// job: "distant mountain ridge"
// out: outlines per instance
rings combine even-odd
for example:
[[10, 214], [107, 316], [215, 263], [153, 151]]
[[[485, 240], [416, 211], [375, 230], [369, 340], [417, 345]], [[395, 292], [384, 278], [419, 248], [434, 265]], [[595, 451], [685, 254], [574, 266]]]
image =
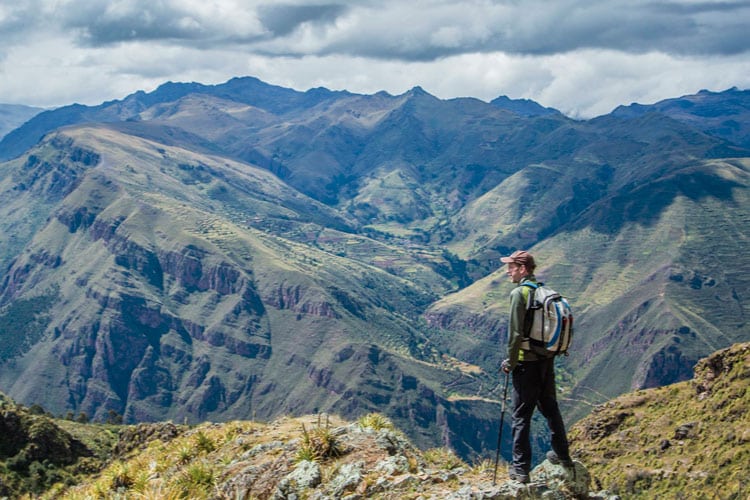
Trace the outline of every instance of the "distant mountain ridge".
[[0, 103], [0, 140], [9, 132], [20, 126], [29, 119], [43, 110], [43, 109], [31, 106], [4, 104]]
[[544, 107], [534, 101], [527, 99], [511, 99], [506, 96], [501, 96], [490, 101], [490, 104], [509, 110], [524, 116], [534, 116], [560, 114], [561, 113], [553, 108]]
[[[193, 421], [336, 411], [348, 417], [375, 410], [387, 414], [420, 445], [445, 444], [467, 457], [484, 452], [496, 427], [498, 400], [497, 368], [504, 354], [508, 284], [497, 258], [518, 248], [531, 249], [540, 259], [539, 277], [570, 296], [578, 318], [575, 348], [560, 368], [568, 416], [580, 418], [591, 404], [636, 388], [653, 387], [688, 379], [695, 362], [708, 353], [750, 337], [746, 321], [750, 264], [745, 251], [749, 219], [750, 151], [744, 144], [749, 92], [732, 90], [702, 99], [704, 111], [680, 114], [667, 104], [580, 121], [526, 101], [441, 100], [417, 87], [399, 96], [311, 90], [303, 93], [266, 84], [254, 78], [236, 78], [222, 85], [174, 84], [93, 107], [74, 105], [39, 114], [0, 141], [0, 232], [6, 236], [0, 254], [0, 338], [7, 339], [0, 354], [0, 388], [19, 401], [40, 404], [54, 412], [82, 411], [99, 420], [114, 411], [129, 421], [176, 419]], [[714, 134], [715, 124], [739, 118], [732, 134]]]
[[702, 90], [696, 94], [660, 101], [652, 105], [632, 104], [628, 106], [620, 106], [612, 112], [613, 116], [626, 118], [638, 116], [651, 112], [658, 112], [694, 126], [707, 133], [727, 140], [745, 148], [750, 147], [750, 132], [747, 125], [749, 119], [748, 110], [748, 91], [739, 89], [735, 87], [722, 92], [713, 92], [706, 90]]
[[7, 160], [21, 154], [36, 143], [44, 134], [61, 126], [83, 123], [99, 123], [118, 122], [136, 119], [139, 113], [159, 103], [175, 101], [192, 94], [203, 94], [221, 98], [228, 96], [232, 100], [282, 114], [289, 110], [308, 107], [338, 93], [324, 89], [314, 89], [304, 93], [285, 88], [267, 84], [254, 77], [233, 78], [223, 85], [205, 85], [197, 83], [182, 83], [168, 82], [161, 85], [152, 92], [138, 91], [121, 100], [108, 101], [97, 106], [88, 106], [77, 104], [47, 111], [0, 141], [0, 160]]

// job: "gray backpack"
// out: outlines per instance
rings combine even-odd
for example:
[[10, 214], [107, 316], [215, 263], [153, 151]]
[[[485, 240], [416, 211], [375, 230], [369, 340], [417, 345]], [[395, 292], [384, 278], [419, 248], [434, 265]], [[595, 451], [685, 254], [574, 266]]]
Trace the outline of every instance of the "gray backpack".
[[541, 283], [526, 282], [521, 285], [530, 287], [527, 303], [524, 338], [521, 344], [521, 348], [531, 351], [538, 355], [545, 357], [551, 357], [561, 354], [566, 354], [572, 340], [573, 332], [573, 317], [571, 308], [567, 300], [557, 292]]

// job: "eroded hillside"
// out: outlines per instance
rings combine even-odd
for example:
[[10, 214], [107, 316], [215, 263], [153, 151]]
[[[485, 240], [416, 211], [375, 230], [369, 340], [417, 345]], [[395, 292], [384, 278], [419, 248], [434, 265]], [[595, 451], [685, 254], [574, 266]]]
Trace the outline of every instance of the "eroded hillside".
[[418, 445], [449, 446], [464, 458], [485, 455], [496, 428], [509, 284], [497, 257], [524, 246], [539, 258], [538, 277], [569, 297], [576, 315], [575, 347], [559, 367], [564, 413], [571, 422], [614, 395], [688, 379], [698, 358], [732, 343], [746, 341], [750, 266], [745, 250], [750, 224], [750, 152], [744, 147], [747, 125], [741, 120], [731, 135], [717, 132], [722, 115], [742, 117], [750, 105], [748, 90], [698, 96], [700, 113], [677, 113], [671, 104], [581, 122], [518, 103], [463, 98], [442, 100], [417, 87], [401, 95], [360, 95], [319, 89], [302, 93], [242, 77], [219, 85], [169, 84], [97, 106], [72, 105], [42, 113], [0, 140], [0, 197], [0, 387], [19, 402], [41, 405], [57, 414], [82, 412], [101, 422], [113, 411], [128, 423], [168, 420], [196, 422], [328, 412], [354, 419], [371, 411], [384, 413]]

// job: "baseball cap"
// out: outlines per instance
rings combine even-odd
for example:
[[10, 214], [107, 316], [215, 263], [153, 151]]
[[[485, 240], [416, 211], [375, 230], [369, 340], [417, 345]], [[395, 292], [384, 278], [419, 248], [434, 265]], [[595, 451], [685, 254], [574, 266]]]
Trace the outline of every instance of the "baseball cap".
[[524, 265], [528, 269], [533, 269], [535, 266], [535, 262], [533, 256], [526, 251], [522, 250], [517, 250], [507, 257], [502, 257], [501, 260], [504, 263], [515, 263], [519, 265]]

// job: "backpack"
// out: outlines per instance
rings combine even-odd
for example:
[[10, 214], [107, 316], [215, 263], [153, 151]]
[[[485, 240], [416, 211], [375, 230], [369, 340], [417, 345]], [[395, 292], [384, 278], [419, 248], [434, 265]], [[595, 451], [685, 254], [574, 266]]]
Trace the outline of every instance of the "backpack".
[[529, 350], [542, 357], [551, 357], [561, 354], [566, 354], [573, 337], [573, 317], [571, 308], [567, 300], [555, 291], [541, 283], [526, 282], [521, 284], [530, 288], [527, 303], [524, 338], [520, 348]]

